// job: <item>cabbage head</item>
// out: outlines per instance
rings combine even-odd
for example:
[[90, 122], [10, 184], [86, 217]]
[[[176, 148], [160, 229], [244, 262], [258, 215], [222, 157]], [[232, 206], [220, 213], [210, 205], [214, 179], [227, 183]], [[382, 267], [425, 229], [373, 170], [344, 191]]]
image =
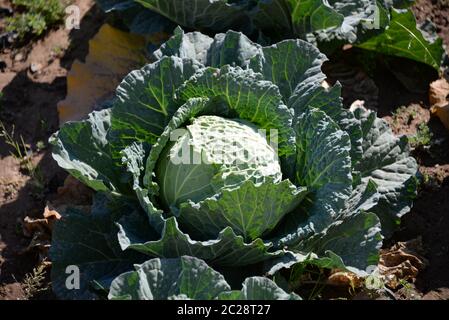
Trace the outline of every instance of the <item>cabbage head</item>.
[[[96, 192], [90, 215], [69, 207], [55, 227], [51, 251], [53, 288], [58, 297], [72, 299], [94, 299], [102, 297], [113, 299], [300, 299], [296, 294], [272, 281], [274, 275], [297, 264], [324, 261], [332, 268], [343, 268], [362, 273], [368, 266], [376, 264], [383, 235], [389, 235], [403, 214], [409, 211], [416, 189], [417, 164], [409, 154], [406, 138], [395, 137], [387, 124], [373, 113], [362, 108], [348, 110], [343, 107], [338, 84], [333, 87], [323, 85], [325, 77], [320, 68], [327, 58], [312, 45], [301, 40], [286, 40], [266, 48], [254, 43], [241, 33], [230, 31], [212, 38], [197, 32], [185, 33], [180, 28], [152, 57], [153, 62], [127, 75], [117, 89], [115, 99], [107, 103], [107, 108], [92, 113], [83, 121], [66, 123], [51, 139], [54, 158], [60, 166]], [[79, 270], [79, 283], [71, 278], [70, 270]]]

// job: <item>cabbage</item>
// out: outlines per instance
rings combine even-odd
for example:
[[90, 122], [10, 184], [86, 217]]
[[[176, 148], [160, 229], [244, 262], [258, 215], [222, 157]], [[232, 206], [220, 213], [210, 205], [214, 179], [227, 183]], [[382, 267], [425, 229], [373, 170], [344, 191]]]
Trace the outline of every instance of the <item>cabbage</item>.
[[[416, 189], [417, 163], [410, 155], [406, 138], [394, 136], [387, 123], [366, 109], [347, 110], [342, 105], [339, 85], [329, 88], [321, 86], [325, 78], [320, 68], [326, 58], [316, 47], [302, 40], [288, 40], [266, 47], [254, 43], [241, 33], [230, 31], [211, 38], [198, 32], [186, 33], [177, 28], [173, 37], [154, 53], [153, 62], [127, 75], [118, 87], [112, 107], [91, 113], [86, 120], [66, 123], [51, 139], [54, 158], [60, 166], [96, 192], [90, 216], [70, 208], [55, 226], [51, 251], [53, 289], [60, 298], [93, 299], [107, 292], [110, 299], [296, 299], [297, 295], [277, 286], [270, 278], [282, 270], [304, 262], [361, 273], [377, 262], [382, 236], [391, 233], [402, 215], [409, 211]], [[68, 288], [66, 269], [75, 266], [80, 269], [79, 289]]]
[[226, 190], [238, 189], [245, 181], [251, 181], [256, 185], [261, 185], [270, 177], [275, 183], [281, 180], [282, 174], [276, 151], [269, 144], [265, 136], [259, 132], [257, 127], [248, 122], [238, 119], [232, 120], [214, 116], [202, 116], [197, 118], [184, 130], [179, 130], [180, 137], [166, 147], [161, 155], [156, 168], [156, 177], [161, 190], [161, 200], [168, 209], [173, 205], [178, 206], [182, 203], [188, 201], [198, 202]]

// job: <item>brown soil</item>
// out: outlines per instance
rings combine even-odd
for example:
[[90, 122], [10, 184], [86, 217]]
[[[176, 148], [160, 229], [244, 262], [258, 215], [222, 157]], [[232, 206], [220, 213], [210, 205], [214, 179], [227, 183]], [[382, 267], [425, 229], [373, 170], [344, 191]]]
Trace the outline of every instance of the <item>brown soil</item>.
[[409, 240], [422, 237], [424, 256], [428, 261], [426, 268], [418, 274], [415, 284], [418, 291], [422, 296], [427, 294], [426, 298], [433, 297], [449, 299], [449, 275], [446, 270], [449, 263], [449, 200], [447, 196], [449, 192], [449, 133], [437, 118], [430, 118], [430, 114], [426, 106], [411, 104], [408, 108], [399, 108], [393, 117], [386, 117], [396, 134], [416, 135], [417, 127], [422, 123], [426, 123], [432, 135], [432, 141], [429, 145], [419, 146], [412, 151], [420, 166], [419, 170], [422, 175], [423, 181], [411, 212], [405, 215], [402, 219], [400, 228], [390, 240], [384, 242], [387, 248], [396, 242]]
[[413, 10], [418, 21], [423, 22], [427, 19], [433, 22], [436, 28], [438, 35], [443, 39], [443, 43], [447, 46], [449, 46], [449, 1], [445, 0], [417, 0], [415, 6], [414, 4]]
[[[58, 187], [62, 185], [66, 175], [52, 160], [48, 149], [38, 150], [41, 141], [46, 143], [50, 135], [58, 129], [57, 103], [66, 97], [66, 75], [75, 59], [83, 60], [87, 53], [88, 40], [92, 38], [105, 19], [93, 4], [94, 0], [74, 0], [75, 4], [79, 5], [83, 14], [81, 30], [69, 31], [62, 27], [51, 31], [44, 37], [21, 48], [4, 50], [0, 55], [0, 60], [6, 64], [0, 72], [0, 91], [4, 92], [0, 104], [0, 119], [10, 131], [15, 125], [15, 140], [22, 136], [25, 142], [33, 150], [32, 161], [39, 169], [41, 176], [31, 177], [11, 154], [12, 149], [0, 138], [0, 299], [54, 298], [48, 290], [30, 298], [24, 289], [24, 279], [38, 264], [38, 252], [23, 252], [31, 240], [23, 235], [21, 224], [25, 216], [41, 217], [47, 201], [53, 198]], [[420, 123], [427, 123], [433, 136], [431, 145], [417, 147], [413, 152], [420, 165], [420, 170], [426, 182], [422, 186], [412, 211], [403, 217], [401, 227], [392, 238], [385, 241], [385, 248], [391, 247], [399, 241], [406, 241], [422, 236], [424, 256], [428, 261], [427, 269], [419, 273], [415, 283], [417, 294], [425, 299], [449, 298], [449, 200], [447, 196], [449, 191], [449, 133], [438, 120], [430, 117], [428, 98], [428, 84], [438, 76], [433, 71], [406, 61], [389, 61], [389, 66], [382, 57], [372, 63], [372, 72], [360, 69], [357, 51], [351, 48], [325, 66], [330, 82], [339, 80], [343, 85], [344, 102], [349, 105], [356, 99], [366, 100], [366, 107], [374, 109], [391, 124], [396, 134], [415, 135]], [[420, 22], [429, 17], [436, 25], [440, 35], [449, 46], [449, 6], [443, 4], [444, 0], [418, 0], [414, 10]], [[38, 67], [34, 74], [30, 69], [31, 63]], [[7, 6], [9, 1], [0, 0], [0, 6]], [[4, 24], [0, 20], [0, 31]], [[390, 65], [399, 66], [393, 69]]]
[[[0, 73], [0, 91], [4, 93], [0, 103], [0, 119], [10, 133], [14, 127], [15, 139], [23, 138], [25, 143], [33, 150], [32, 161], [38, 169], [38, 173], [33, 177], [21, 167], [19, 161], [9, 154], [15, 151], [4, 143], [4, 139], [0, 138], [0, 299], [19, 299], [30, 298], [26, 293], [22, 284], [25, 275], [31, 273], [38, 263], [37, 252], [23, 252], [31, 240], [23, 236], [21, 224], [25, 216], [41, 217], [47, 200], [63, 182], [66, 174], [52, 160], [48, 148], [37, 150], [43, 142], [46, 146], [50, 135], [58, 129], [57, 103], [66, 97], [66, 75], [75, 59], [84, 59], [87, 53], [88, 40], [93, 37], [105, 19], [92, 0], [77, 0], [72, 2], [79, 6], [83, 17], [80, 30], [66, 30], [64, 26], [48, 32], [46, 36], [23, 47], [4, 50], [0, 55], [0, 60], [7, 65]], [[39, 293], [36, 298], [43, 298], [52, 296], [49, 292]], [[0, 6], [6, 6], [8, 1], [0, 1]], [[32, 73], [31, 69], [32, 63], [37, 67]]]

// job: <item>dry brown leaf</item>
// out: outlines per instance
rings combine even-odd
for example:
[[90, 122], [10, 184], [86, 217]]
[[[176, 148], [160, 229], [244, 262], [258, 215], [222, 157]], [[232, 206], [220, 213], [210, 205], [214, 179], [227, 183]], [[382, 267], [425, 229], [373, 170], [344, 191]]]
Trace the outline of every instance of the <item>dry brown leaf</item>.
[[441, 121], [449, 131], [449, 83], [446, 79], [442, 78], [431, 83], [429, 93], [429, 99], [431, 106], [431, 110], [432, 114], [438, 116]]
[[353, 273], [345, 271], [337, 271], [339, 272], [332, 273], [327, 280], [328, 284], [336, 286], [341, 286], [354, 288], [358, 288], [362, 286], [363, 284], [364, 279], [360, 277]]
[[394, 289], [401, 285], [401, 281], [407, 281], [414, 282], [419, 272], [425, 268], [428, 262], [425, 258], [420, 255], [423, 253], [422, 243], [421, 237], [405, 242], [397, 242], [391, 249], [382, 249], [379, 262], [379, 269], [380, 273], [384, 278], [385, 284], [389, 287]]
[[49, 210], [48, 206], [44, 209], [47, 214], [48, 218], [40, 219], [34, 219], [26, 216], [22, 224], [23, 230], [23, 234], [28, 237], [32, 238], [29, 244], [21, 253], [25, 253], [36, 250], [39, 254], [39, 261], [43, 262], [48, 260], [48, 256], [49, 250], [51, 243], [51, 233], [52, 221], [60, 217], [58, 213], [53, 210]]
[[48, 202], [44, 210], [42, 218], [35, 218], [25, 217], [22, 223], [23, 234], [27, 237], [31, 238], [29, 245], [21, 253], [36, 251], [39, 253], [39, 261], [46, 265], [50, 264], [49, 255], [49, 250], [51, 246], [51, 236], [54, 223], [61, 218], [61, 214], [69, 207], [76, 208], [86, 213], [90, 212], [92, 197], [92, 190], [86, 187], [80, 182], [71, 176], [67, 176], [63, 186], [58, 189], [56, 197], [52, 202]]

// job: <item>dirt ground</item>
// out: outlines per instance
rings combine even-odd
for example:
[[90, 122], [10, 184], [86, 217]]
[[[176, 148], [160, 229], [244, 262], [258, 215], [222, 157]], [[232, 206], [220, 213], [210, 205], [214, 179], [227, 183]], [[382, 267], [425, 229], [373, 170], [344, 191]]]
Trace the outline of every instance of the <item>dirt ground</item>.
[[[25, 143], [33, 150], [32, 161], [37, 166], [37, 173], [32, 177], [24, 171], [19, 162], [10, 153], [12, 149], [6, 145], [4, 139], [0, 139], [0, 299], [21, 299], [26, 298], [23, 285], [25, 275], [30, 274], [36, 266], [38, 259], [37, 252], [26, 250], [31, 240], [23, 236], [21, 223], [25, 217], [41, 217], [46, 203], [62, 184], [66, 175], [51, 158], [50, 151], [46, 146], [49, 136], [58, 129], [57, 103], [66, 97], [66, 75], [75, 59], [83, 60], [88, 52], [88, 42], [96, 33], [104, 20], [104, 16], [91, 0], [78, 0], [73, 2], [80, 7], [82, 16], [81, 30], [66, 30], [63, 25], [58, 29], [52, 30], [44, 37], [20, 49], [5, 49], [0, 55], [0, 61], [4, 62], [4, 67], [0, 74], [0, 91], [4, 93], [0, 103], [0, 119], [10, 133], [14, 125], [15, 138], [23, 137]], [[0, 1], [0, 7], [8, 6], [8, 1]], [[47, 296], [50, 292], [42, 292], [40, 296]], [[37, 66], [32, 72], [31, 65]]]
[[[67, 94], [66, 76], [75, 60], [83, 60], [88, 52], [88, 41], [95, 35], [105, 18], [91, 0], [75, 0], [82, 12], [81, 30], [68, 31], [63, 27], [51, 31], [44, 37], [20, 49], [6, 49], [0, 52], [0, 90], [3, 94], [0, 103], [0, 120], [10, 132], [14, 126], [15, 139], [22, 137], [33, 152], [29, 156], [38, 169], [36, 173], [30, 176], [21, 163], [10, 154], [12, 150], [0, 137], [0, 299], [45, 299], [54, 298], [50, 290], [44, 290], [32, 296], [27, 291], [27, 278], [38, 265], [39, 255], [35, 250], [27, 250], [31, 239], [23, 235], [22, 224], [25, 217], [41, 217], [47, 202], [53, 199], [58, 188], [63, 185], [66, 175], [51, 158], [50, 151], [46, 146], [49, 136], [58, 129], [57, 105]], [[449, 197], [449, 133], [437, 119], [430, 117], [428, 97], [428, 84], [438, 76], [433, 70], [424, 71], [417, 78], [411, 63], [401, 61], [374, 61], [376, 73], [371, 73], [358, 67], [356, 63], [357, 50], [349, 50], [337, 57], [333, 57], [325, 69], [331, 82], [338, 80], [343, 84], [344, 102], [349, 105], [356, 99], [365, 100], [365, 105], [375, 110], [390, 123], [397, 134], [415, 135], [420, 123], [428, 123], [434, 143], [425, 148], [416, 148], [413, 153], [420, 165], [420, 171], [425, 179], [411, 212], [403, 216], [401, 226], [391, 239], [385, 241], [384, 247], [389, 248], [399, 241], [405, 241], [422, 237], [423, 255], [428, 262], [425, 269], [418, 274], [414, 287], [418, 296], [426, 298], [449, 298]], [[433, 21], [445, 43], [449, 46], [449, 6], [444, 6], [441, 1], [418, 0], [414, 10], [419, 21], [429, 18]], [[0, 7], [8, 7], [10, 1], [0, 0]], [[405, 84], [397, 79], [408, 79]], [[411, 70], [407, 75], [404, 70]]]

